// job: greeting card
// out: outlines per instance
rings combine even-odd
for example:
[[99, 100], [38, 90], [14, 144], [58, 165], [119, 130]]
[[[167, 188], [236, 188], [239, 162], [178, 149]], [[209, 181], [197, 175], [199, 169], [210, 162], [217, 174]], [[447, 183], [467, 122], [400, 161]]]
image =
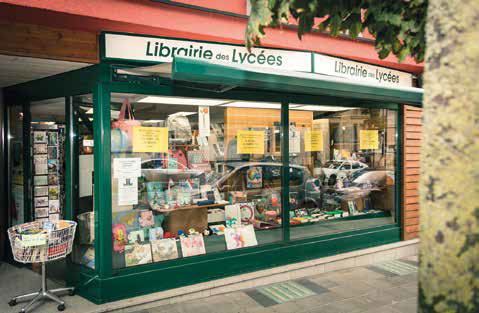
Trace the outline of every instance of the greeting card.
[[178, 253], [176, 241], [174, 238], [166, 238], [168, 239], [154, 240], [150, 241], [151, 245], [153, 260], [155, 262], [164, 261], [178, 258]]
[[150, 227], [154, 225], [154, 223], [153, 212], [148, 210], [149, 211], [141, 211], [140, 214], [139, 221], [140, 227]]
[[257, 245], [257, 241], [254, 230], [253, 225], [245, 225], [243, 226], [239, 226], [229, 227], [225, 229], [225, 237], [227, 248], [228, 250], [241, 248], [253, 246]]
[[152, 263], [152, 258], [150, 244], [134, 244], [130, 245], [125, 245], [125, 262], [127, 267], [138, 265]]
[[191, 235], [187, 237], [181, 236], [180, 235], [180, 240], [182, 252], [183, 257], [187, 257], [204, 254], [206, 253], [204, 242], [202, 234], [194, 234], [196, 235]]

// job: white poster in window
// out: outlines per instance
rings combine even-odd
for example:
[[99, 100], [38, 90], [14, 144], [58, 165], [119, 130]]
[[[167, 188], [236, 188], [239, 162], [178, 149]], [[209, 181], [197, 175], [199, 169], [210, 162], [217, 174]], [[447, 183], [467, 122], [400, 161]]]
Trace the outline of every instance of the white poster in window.
[[300, 153], [300, 131], [294, 130], [289, 132], [289, 150], [290, 154], [293, 154]]
[[118, 206], [125, 205], [134, 205], [138, 204], [138, 177], [131, 177], [129, 178], [118, 178], [118, 190], [117, 194], [118, 198]]
[[114, 178], [122, 178], [141, 177], [141, 158], [113, 158], [113, 174]]
[[210, 134], [210, 116], [209, 107], [205, 106], [199, 106], [198, 108], [199, 116], [198, 114], [199, 122], [199, 135], [202, 136], [209, 136]]

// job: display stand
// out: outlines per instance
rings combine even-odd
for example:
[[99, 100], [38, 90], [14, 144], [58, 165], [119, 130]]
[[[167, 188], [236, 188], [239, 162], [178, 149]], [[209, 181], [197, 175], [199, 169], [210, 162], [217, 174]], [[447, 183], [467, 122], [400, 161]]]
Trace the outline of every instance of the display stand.
[[62, 312], [65, 308], [65, 302], [60, 299], [57, 294], [69, 293], [69, 295], [74, 295], [74, 287], [68, 287], [48, 290], [46, 282], [46, 262], [63, 258], [71, 252], [76, 228], [76, 222], [59, 220], [50, 222], [38, 221], [15, 226], [8, 229], [8, 233], [13, 255], [15, 260], [22, 263], [35, 263], [40, 262], [42, 265], [42, 272], [41, 289], [37, 292], [16, 296], [9, 301], [9, 306], [14, 306], [20, 301], [32, 300], [27, 305], [20, 310], [20, 313], [25, 313], [36, 303], [43, 300], [48, 299], [52, 300], [58, 303], [57, 309]]

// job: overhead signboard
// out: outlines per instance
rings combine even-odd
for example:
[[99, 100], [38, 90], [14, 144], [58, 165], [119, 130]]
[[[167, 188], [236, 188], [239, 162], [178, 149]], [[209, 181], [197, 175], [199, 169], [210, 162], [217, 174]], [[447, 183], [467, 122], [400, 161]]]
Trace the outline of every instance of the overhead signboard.
[[189, 57], [208, 61], [223, 62], [227, 64], [240, 65], [244, 64], [257, 66], [264, 68], [271, 68], [292, 71], [311, 72], [311, 54], [308, 52], [292, 51], [273, 49], [253, 48], [250, 52], [243, 46], [171, 39], [156, 37], [151, 37], [117, 34], [105, 33], [105, 45], [104, 58], [147, 61], [152, 62], [172, 62], [174, 56]]
[[260, 68], [299, 72], [307, 72], [339, 77], [390, 87], [411, 87], [413, 75], [408, 73], [387, 68], [319, 54], [311, 52], [263, 48], [253, 48], [249, 52], [244, 46], [228, 44], [172, 39], [168, 38], [112, 33], [104, 33], [104, 47], [102, 56], [103, 60], [131, 60], [157, 63], [172, 62], [175, 56], [186, 57], [233, 66], [249, 65]]
[[314, 73], [340, 77], [360, 81], [386, 86], [399, 87], [397, 86], [412, 87], [412, 74], [378, 66], [323, 55], [315, 54], [314, 57]]

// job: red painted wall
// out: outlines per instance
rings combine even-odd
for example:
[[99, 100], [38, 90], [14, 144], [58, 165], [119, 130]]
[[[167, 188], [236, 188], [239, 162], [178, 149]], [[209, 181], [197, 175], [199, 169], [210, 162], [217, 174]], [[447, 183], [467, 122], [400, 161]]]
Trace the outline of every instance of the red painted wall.
[[[0, 18], [18, 22], [43, 25], [47, 26], [90, 31], [98, 33], [104, 30], [201, 40], [240, 44], [244, 43], [244, 35], [247, 19], [211, 13], [145, 0], [84, 0], [80, 1], [62, 0], [0, 0]], [[302, 40], [298, 39], [295, 29], [284, 28], [267, 30], [267, 35], [262, 41], [262, 46], [284, 48], [294, 50], [307, 50], [342, 57], [416, 73], [423, 72], [423, 64], [417, 64], [410, 58], [399, 64], [393, 55], [384, 60], [379, 60], [372, 42], [357, 41], [348, 39], [331, 37], [327, 35], [316, 33], [305, 35]], [[195, 5], [209, 5], [213, 8], [241, 14], [246, 7], [246, 0], [215, 1], [197, 0], [180, 0]]]

